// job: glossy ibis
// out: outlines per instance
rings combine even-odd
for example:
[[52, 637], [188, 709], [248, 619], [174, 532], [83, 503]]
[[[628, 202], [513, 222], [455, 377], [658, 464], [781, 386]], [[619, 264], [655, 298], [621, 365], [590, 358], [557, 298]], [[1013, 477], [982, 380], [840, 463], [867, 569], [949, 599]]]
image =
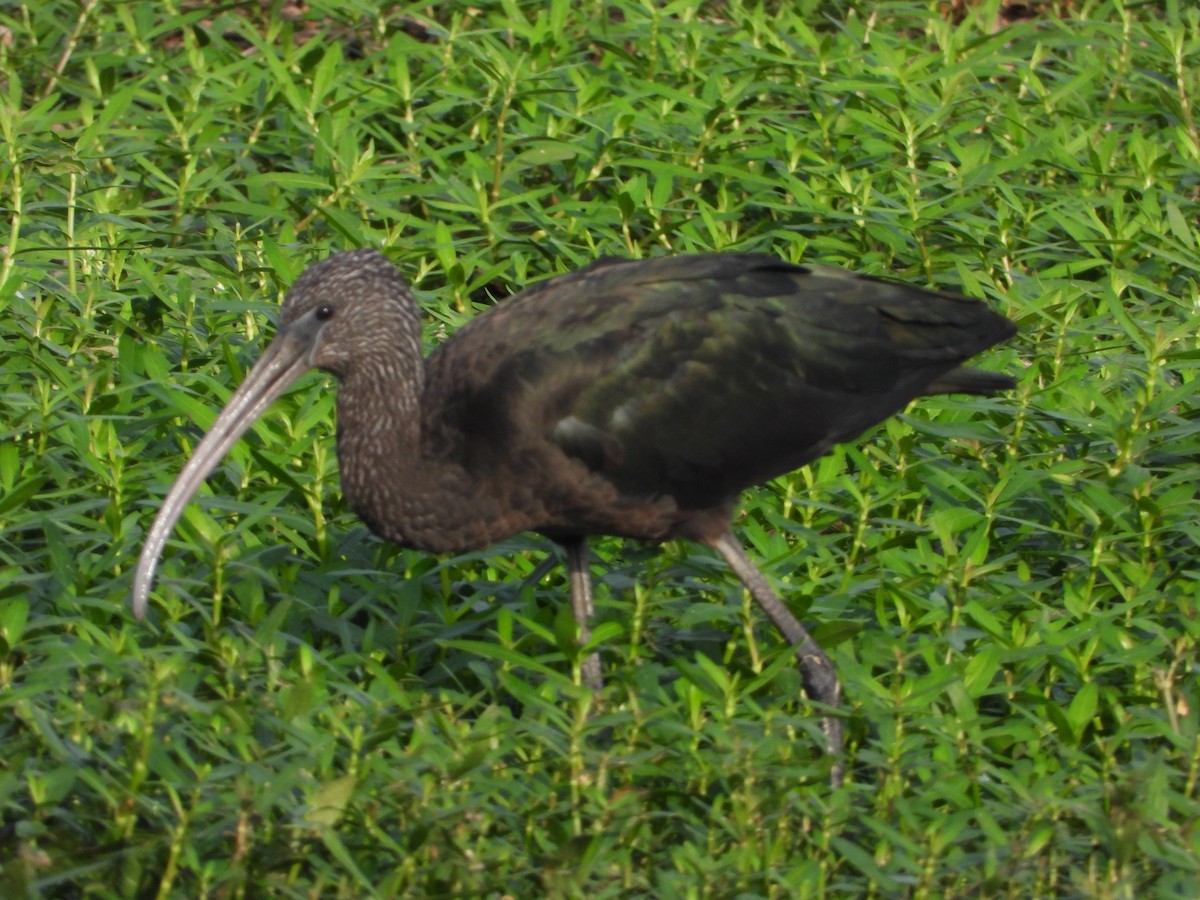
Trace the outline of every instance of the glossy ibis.
[[[329, 371], [339, 378], [337, 439], [342, 488], [351, 506], [374, 533], [400, 545], [443, 554], [479, 549], [521, 531], [539, 531], [565, 546], [572, 606], [584, 641], [592, 608], [586, 537], [607, 534], [656, 542], [684, 538], [714, 547], [795, 649], [806, 690], [827, 712], [839, 704], [840, 686], [831, 662], [754, 566], [729, 529], [741, 491], [803, 465], [899, 411], [917, 396], [957, 392], [986, 394], [1013, 386], [1007, 376], [960, 367], [968, 358], [1014, 334], [1014, 324], [975, 300], [761, 255], [729, 253], [632, 261], [607, 257], [573, 273], [545, 280], [475, 317], [424, 360], [418, 307], [407, 284], [382, 254], [366, 249], [335, 254], [298, 277], [283, 304], [278, 332], [200, 444], [171, 489], [147, 537], [134, 581], [133, 612], [143, 616], [157, 559], [186, 502], [231, 446], [291, 383], [310, 367]], [[841, 749], [841, 721], [827, 715], [823, 722], [831, 754]], [[587, 684], [600, 686], [599, 659], [593, 654], [582, 666]]]

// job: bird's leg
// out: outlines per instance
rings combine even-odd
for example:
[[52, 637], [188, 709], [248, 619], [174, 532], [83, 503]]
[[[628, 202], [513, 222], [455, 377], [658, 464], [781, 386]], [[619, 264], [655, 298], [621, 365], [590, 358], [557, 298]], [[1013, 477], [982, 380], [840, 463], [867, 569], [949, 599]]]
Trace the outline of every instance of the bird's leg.
[[[572, 608], [578, 628], [580, 643], [586, 643], [591, 637], [590, 624], [593, 612], [592, 588], [589, 567], [589, 557], [586, 538], [580, 537], [562, 541], [566, 550]], [[594, 691], [599, 691], [603, 685], [599, 655], [593, 651], [581, 662], [581, 675], [583, 683]]]
[[[727, 532], [710, 543], [724, 558], [769, 618], [789, 642], [794, 645], [805, 688], [811, 699], [828, 707], [836, 707], [840, 705], [841, 687], [832, 663], [808, 632], [783, 603], [731, 533]], [[834, 758], [831, 779], [834, 788], [841, 784], [844, 764], [841, 759], [842, 741], [842, 722], [836, 718], [826, 715], [822, 720], [828, 751]]]

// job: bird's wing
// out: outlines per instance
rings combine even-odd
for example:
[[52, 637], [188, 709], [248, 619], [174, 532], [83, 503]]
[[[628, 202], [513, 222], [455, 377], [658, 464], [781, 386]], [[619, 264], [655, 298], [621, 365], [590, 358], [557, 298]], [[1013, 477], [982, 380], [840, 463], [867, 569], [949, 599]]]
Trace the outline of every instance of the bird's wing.
[[534, 287], [463, 328], [453, 342], [459, 369], [472, 359], [476, 374], [462, 392], [460, 410], [490, 442], [536, 435], [608, 479], [630, 496], [672, 495], [684, 508], [726, 501], [745, 487], [802, 465], [902, 408], [956, 368], [967, 357], [1007, 335], [1006, 321], [974, 301], [855, 276], [832, 268], [790, 265], [773, 258], [738, 253], [633, 262], [606, 260]]

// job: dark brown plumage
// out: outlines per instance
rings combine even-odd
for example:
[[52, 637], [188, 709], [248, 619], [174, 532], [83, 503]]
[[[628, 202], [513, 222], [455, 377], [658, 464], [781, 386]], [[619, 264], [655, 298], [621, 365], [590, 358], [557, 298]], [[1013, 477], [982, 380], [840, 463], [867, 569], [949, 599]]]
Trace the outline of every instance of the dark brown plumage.
[[[959, 367], [966, 359], [1015, 333], [1014, 325], [977, 301], [765, 256], [718, 254], [635, 261], [605, 258], [580, 271], [547, 280], [481, 314], [422, 360], [418, 308], [398, 271], [375, 250], [336, 254], [306, 271], [289, 290], [276, 336], [177, 479], [152, 528], [135, 577], [134, 612], [143, 615], [155, 565], [171, 529], [195, 488], [257, 416], [307, 368], [322, 368], [338, 376], [338, 448], [343, 490], [352, 507], [376, 534], [405, 546], [442, 553], [478, 549], [520, 531], [540, 531], [567, 546], [574, 614], [585, 637], [591, 606], [585, 540], [588, 535], [605, 534], [655, 541], [685, 537], [717, 548], [796, 650], [811, 697], [836, 707], [841, 691], [829, 660], [769, 587], [729, 532], [733, 507], [743, 489], [805, 464], [925, 395], [955, 392], [990, 393], [1013, 385], [1006, 376]], [[830, 751], [840, 748], [840, 722], [826, 718]], [[586, 663], [584, 678], [599, 685], [598, 659]]]

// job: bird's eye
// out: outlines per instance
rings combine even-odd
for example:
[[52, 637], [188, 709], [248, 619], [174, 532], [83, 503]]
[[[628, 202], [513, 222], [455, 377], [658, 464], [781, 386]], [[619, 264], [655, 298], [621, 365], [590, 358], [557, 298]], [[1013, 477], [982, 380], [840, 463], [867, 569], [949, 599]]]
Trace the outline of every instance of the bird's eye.
[[318, 321], [326, 321], [332, 318], [334, 314], [334, 307], [330, 305], [324, 305], [317, 307], [314, 314]]

